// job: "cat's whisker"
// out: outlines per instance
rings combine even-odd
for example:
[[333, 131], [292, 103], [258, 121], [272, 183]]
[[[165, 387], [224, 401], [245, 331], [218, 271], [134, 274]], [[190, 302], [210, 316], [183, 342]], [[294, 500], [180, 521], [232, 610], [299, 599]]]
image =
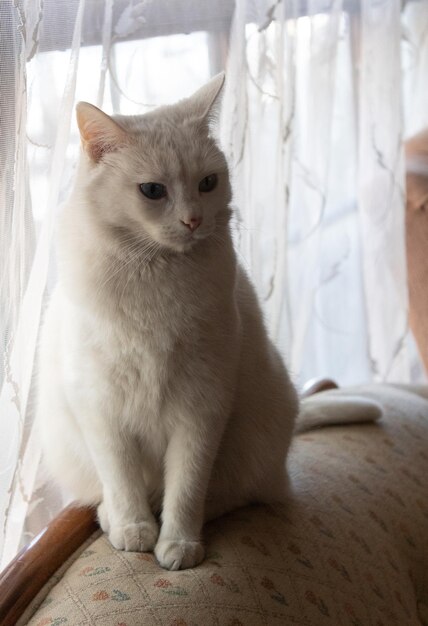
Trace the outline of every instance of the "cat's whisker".
[[226, 242], [226, 238], [217, 233], [213, 233], [211, 236], [212, 241], [219, 247], [222, 247]]
[[140, 263], [136, 263], [134, 268], [129, 274], [128, 278], [123, 288], [118, 300], [120, 306], [120, 304], [128, 286], [128, 285], [133, 277], [137, 272], [140, 268]]
[[147, 261], [151, 260], [151, 254], [152, 250], [160, 251], [161, 247], [158, 243], [146, 236], [145, 239], [135, 239], [135, 236], [126, 238], [121, 238], [121, 244], [127, 239], [132, 244], [127, 246], [124, 262], [120, 257], [115, 258], [112, 264], [109, 266], [107, 275], [104, 281], [98, 286], [98, 291], [100, 291], [121, 272], [126, 270], [131, 265], [135, 264], [139, 266]]
[[[98, 287], [98, 292], [105, 288], [107, 284], [115, 278], [120, 272], [125, 270], [127, 266], [133, 262], [137, 259], [139, 254], [138, 251], [134, 251], [123, 263], [120, 259], [115, 259], [113, 263], [109, 266], [107, 275], [102, 283]], [[114, 271], [110, 272], [113, 268]]]

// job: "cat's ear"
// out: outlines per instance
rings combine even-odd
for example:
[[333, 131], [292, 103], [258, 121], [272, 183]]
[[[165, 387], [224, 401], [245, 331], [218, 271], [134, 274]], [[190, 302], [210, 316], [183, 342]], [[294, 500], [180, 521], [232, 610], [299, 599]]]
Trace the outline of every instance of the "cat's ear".
[[207, 118], [211, 120], [217, 118], [221, 102], [221, 96], [225, 81], [225, 73], [221, 72], [215, 76], [207, 83], [186, 100], [186, 105], [195, 113], [197, 117], [203, 118]]
[[115, 151], [126, 143], [127, 137], [126, 133], [113, 119], [96, 107], [86, 102], [79, 102], [76, 106], [76, 111], [77, 121], [81, 137], [82, 146], [92, 161], [97, 162], [101, 159], [104, 154]]

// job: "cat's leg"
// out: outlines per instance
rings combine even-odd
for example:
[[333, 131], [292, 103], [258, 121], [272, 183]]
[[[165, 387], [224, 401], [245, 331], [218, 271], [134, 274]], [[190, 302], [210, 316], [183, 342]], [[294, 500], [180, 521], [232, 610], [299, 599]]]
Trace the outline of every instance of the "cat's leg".
[[81, 430], [68, 401], [63, 384], [64, 365], [58, 347], [60, 340], [59, 324], [62, 317], [61, 306], [58, 310], [58, 292], [54, 292], [51, 302], [46, 312], [45, 322], [41, 332], [37, 378], [37, 404], [35, 425], [42, 449], [43, 464], [49, 474], [61, 485], [67, 496], [70, 495], [81, 504], [97, 506], [102, 499], [102, 488], [94, 467], [89, 450], [85, 443]]
[[[264, 473], [258, 472], [251, 475], [242, 472], [233, 474], [230, 470], [226, 458], [224, 463], [222, 471], [217, 473], [214, 480], [210, 482], [205, 508], [204, 521], [208, 522], [239, 508], [253, 504], [271, 504], [284, 502], [289, 492], [289, 478], [285, 466], [285, 462], [273, 470], [267, 467]], [[270, 474], [266, 473], [270, 470]]]
[[298, 410], [298, 398], [280, 362], [276, 360], [263, 360], [262, 354], [259, 359], [262, 364], [256, 382], [246, 371], [246, 364], [250, 362], [250, 358], [243, 360], [234, 409], [229, 419], [213, 469], [208, 491], [204, 517], [207, 521], [239, 507], [252, 503], [263, 503], [284, 502], [289, 490], [286, 459]]
[[161, 566], [171, 570], [185, 569], [195, 566], [204, 559], [204, 549], [201, 539], [201, 532], [204, 519], [204, 503], [208, 484], [214, 459], [222, 432], [221, 423], [217, 429], [212, 428], [209, 433], [196, 425], [200, 421], [199, 417], [178, 425], [172, 435], [167, 449], [165, 471], [165, 489], [163, 507], [161, 532], [155, 550], [155, 554]]
[[43, 462], [50, 475], [58, 481], [70, 496], [81, 504], [96, 506], [102, 499], [102, 488], [89, 452], [77, 423], [63, 396], [59, 383], [54, 377], [48, 385], [41, 386], [39, 390], [38, 404], [36, 418], [37, 428], [43, 452]]
[[84, 437], [91, 454], [96, 470], [102, 485], [103, 498], [98, 510], [100, 523], [115, 548], [130, 551], [152, 551], [158, 536], [158, 526], [150, 508], [143, 474], [141, 452], [138, 440], [109, 420], [95, 419], [91, 416], [91, 420], [86, 420], [84, 428]]

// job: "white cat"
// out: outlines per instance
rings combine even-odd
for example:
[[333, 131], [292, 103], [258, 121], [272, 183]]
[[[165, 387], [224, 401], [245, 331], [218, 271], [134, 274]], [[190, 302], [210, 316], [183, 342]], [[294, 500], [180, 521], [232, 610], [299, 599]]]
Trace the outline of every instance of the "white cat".
[[[285, 461], [298, 411], [298, 398], [279, 355], [268, 338], [254, 290], [237, 262], [229, 229], [231, 191], [226, 160], [209, 130], [225, 77], [220, 74], [188, 99], [141, 116], [111, 118], [90, 104], [80, 103], [76, 109], [83, 149], [74, 190], [60, 220], [57, 239], [59, 281], [48, 307], [41, 341], [38, 404], [38, 418], [45, 460], [52, 474], [82, 503], [97, 505], [101, 525], [117, 549], [154, 551], [161, 566], [171, 569], [194, 567], [204, 556], [201, 532], [204, 520], [253, 501], [266, 502], [283, 500], [287, 489]], [[363, 401], [359, 417], [376, 417], [378, 411]], [[308, 424], [316, 423], [319, 405], [307, 406]], [[160, 532], [155, 514], [160, 512], [162, 521]]]

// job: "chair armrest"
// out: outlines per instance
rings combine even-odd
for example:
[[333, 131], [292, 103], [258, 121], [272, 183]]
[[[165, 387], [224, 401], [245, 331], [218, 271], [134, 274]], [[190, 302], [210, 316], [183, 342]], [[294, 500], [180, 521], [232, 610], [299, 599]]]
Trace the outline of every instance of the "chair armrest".
[[63, 510], [29, 545], [22, 549], [0, 575], [0, 625], [5, 626], [14, 626], [29, 604], [58, 569], [98, 528], [94, 509], [79, 507], [71, 505]]

